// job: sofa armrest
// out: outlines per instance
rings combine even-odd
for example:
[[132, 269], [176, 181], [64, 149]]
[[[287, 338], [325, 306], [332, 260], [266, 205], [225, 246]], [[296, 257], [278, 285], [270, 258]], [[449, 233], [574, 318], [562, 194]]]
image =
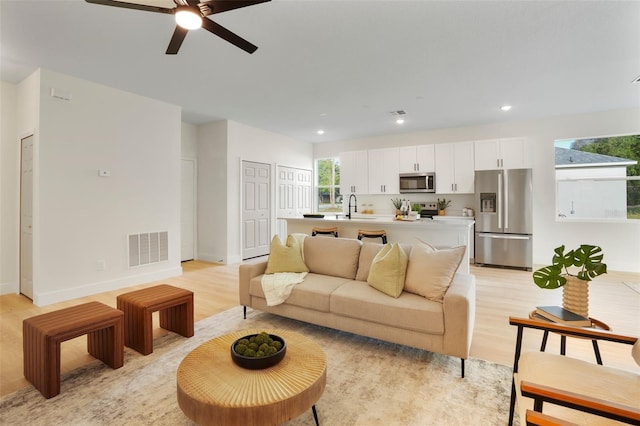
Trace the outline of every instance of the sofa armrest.
[[266, 271], [267, 261], [256, 263], [251, 263], [241, 264], [239, 268], [239, 300], [241, 305], [250, 306], [251, 299], [250, 294], [250, 282], [252, 278], [262, 275]]
[[476, 298], [476, 283], [475, 276], [471, 274], [461, 273], [456, 273], [453, 281], [446, 293], [443, 300], [444, 322], [445, 331], [444, 336], [444, 352], [450, 355], [459, 357], [464, 359], [468, 359], [471, 343], [475, 320]]

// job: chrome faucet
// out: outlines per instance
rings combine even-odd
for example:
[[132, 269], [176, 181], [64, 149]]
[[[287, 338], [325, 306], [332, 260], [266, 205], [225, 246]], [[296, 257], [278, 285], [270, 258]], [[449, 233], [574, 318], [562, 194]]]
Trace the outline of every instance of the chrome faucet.
[[352, 205], [351, 202], [352, 196], [355, 201], [353, 206], [354, 208], [354, 212], [357, 212], [357, 198], [354, 193], [349, 196], [348, 205], [348, 214], [346, 215], [348, 219], [351, 219], [351, 209]]

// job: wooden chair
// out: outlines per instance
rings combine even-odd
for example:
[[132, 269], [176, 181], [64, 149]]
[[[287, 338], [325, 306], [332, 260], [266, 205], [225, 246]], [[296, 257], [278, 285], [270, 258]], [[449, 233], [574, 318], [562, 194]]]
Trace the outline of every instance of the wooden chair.
[[316, 227], [312, 228], [312, 236], [315, 236], [319, 234], [333, 235], [336, 238], [338, 238], [338, 228], [336, 227], [324, 228], [319, 227]]
[[[526, 328], [565, 334], [564, 335], [633, 345], [632, 355], [640, 366], [640, 342], [637, 337], [619, 335], [606, 331], [588, 328], [581, 328], [529, 319], [510, 317], [510, 324], [518, 327], [515, 352], [509, 420], [509, 425], [512, 425], [517, 400], [521, 419], [526, 418], [526, 410], [532, 403], [534, 412], [542, 413], [544, 403], [548, 403], [552, 416], [567, 422], [582, 424], [589, 422], [602, 423], [604, 418], [631, 424], [640, 425], [640, 374], [559, 355], [542, 352], [529, 352], [521, 354], [523, 331]], [[535, 418], [545, 418], [535, 414]], [[544, 425], [553, 423], [539, 423]]]
[[359, 229], [358, 232], [358, 237], [357, 235], [358, 240], [362, 240], [362, 238], [381, 238], [383, 244], [387, 244], [387, 235], [385, 230], [365, 230]]
[[575, 423], [569, 422], [538, 412], [530, 410], [526, 410], [526, 425], [529, 426], [580, 426]]

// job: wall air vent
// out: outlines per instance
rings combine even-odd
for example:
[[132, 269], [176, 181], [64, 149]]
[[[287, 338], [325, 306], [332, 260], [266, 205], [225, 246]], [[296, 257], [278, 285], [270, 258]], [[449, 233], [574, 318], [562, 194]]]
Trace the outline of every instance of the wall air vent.
[[136, 267], [160, 262], [168, 260], [168, 231], [156, 232], [137, 234], [132, 234], [128, 235], [128, 249], [129, 267]]

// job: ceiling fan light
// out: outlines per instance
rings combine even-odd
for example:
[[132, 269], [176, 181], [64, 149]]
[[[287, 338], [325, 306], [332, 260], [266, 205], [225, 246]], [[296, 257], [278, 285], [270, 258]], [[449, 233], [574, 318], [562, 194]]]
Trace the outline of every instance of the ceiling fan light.
[[177, 25], [188, 30], [192, 30], [200, 28], [202, 25], [202, 17], [198, 14], [190, 10], [180, 10], [175, 13], [175, 18]]

